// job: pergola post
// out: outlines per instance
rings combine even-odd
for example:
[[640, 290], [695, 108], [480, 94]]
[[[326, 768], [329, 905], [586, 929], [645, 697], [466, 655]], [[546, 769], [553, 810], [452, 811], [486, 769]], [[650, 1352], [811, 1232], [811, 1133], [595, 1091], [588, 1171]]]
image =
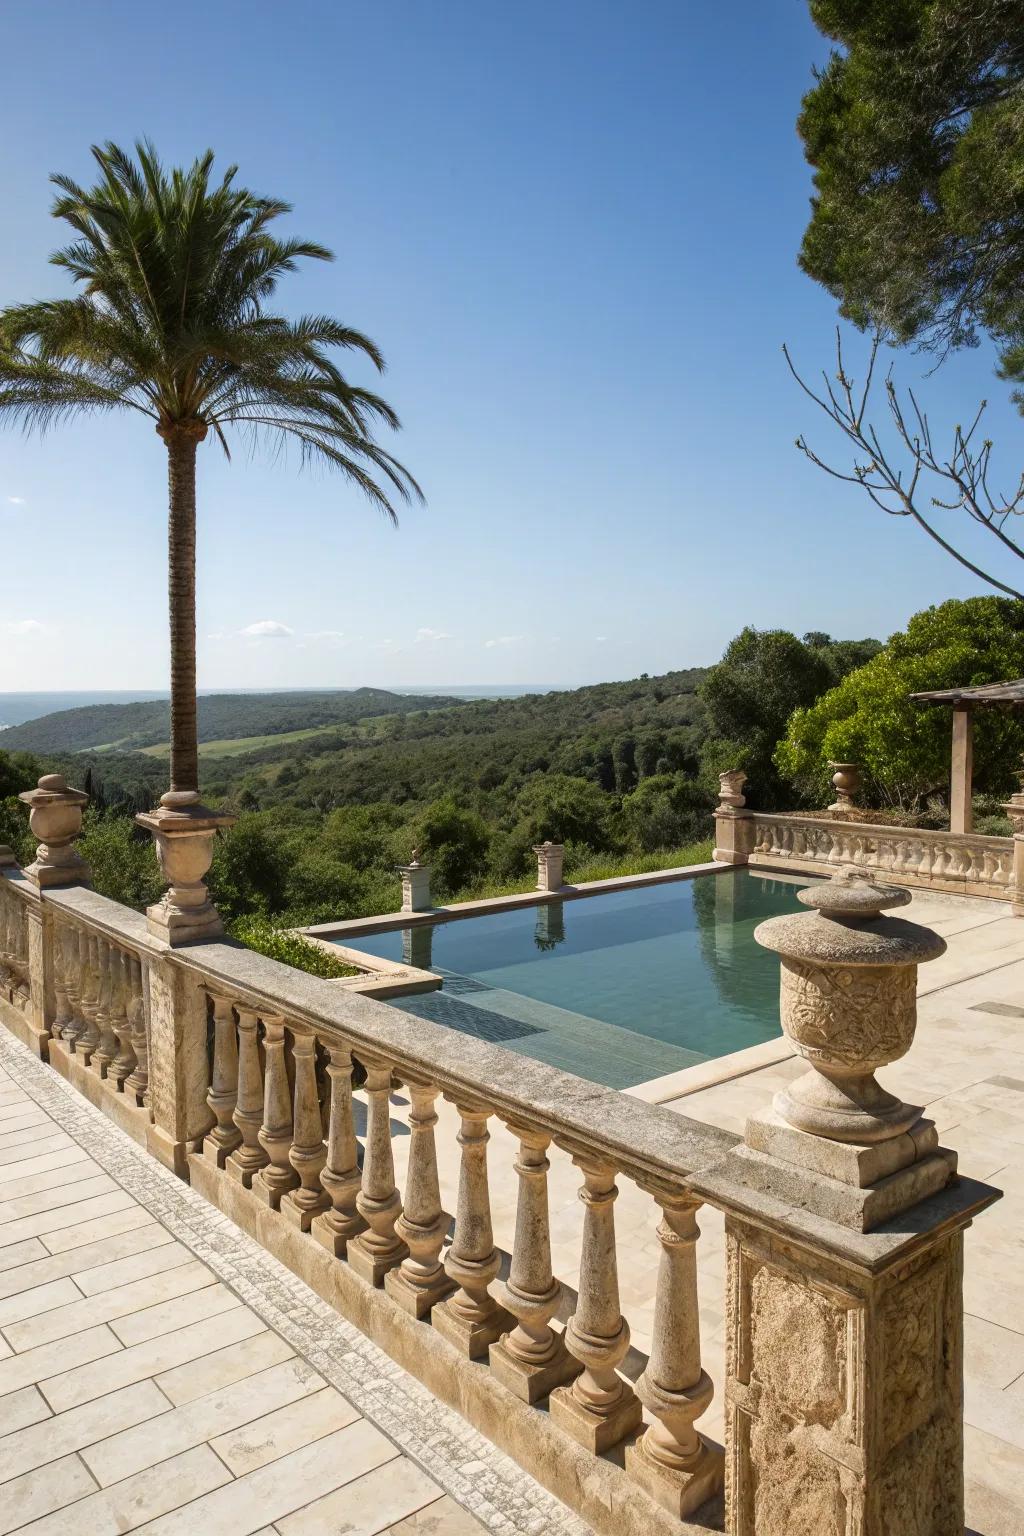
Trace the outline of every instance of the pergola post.
[[950, 831], [954, 833], [969, 833], [972, 829], [972, 765], [973, 745], [972, 710], [960, 705], [954, 707], [952, 717], [952, 736], [950, 790]]

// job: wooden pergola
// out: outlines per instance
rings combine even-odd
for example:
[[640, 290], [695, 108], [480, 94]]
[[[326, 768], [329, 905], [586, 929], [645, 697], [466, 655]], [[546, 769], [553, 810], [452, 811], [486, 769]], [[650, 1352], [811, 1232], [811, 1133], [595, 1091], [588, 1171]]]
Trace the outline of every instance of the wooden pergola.
[[950, 706], [952, 710], [952, 739], [950, 785], [950, 831], [965, 833], [972, 830], [972, 791], [973, 713], [978, 709], [1024, 710], [1024, 678], [974, 687], [946, 689], [912, 694], [910, 699], [921, 704]]

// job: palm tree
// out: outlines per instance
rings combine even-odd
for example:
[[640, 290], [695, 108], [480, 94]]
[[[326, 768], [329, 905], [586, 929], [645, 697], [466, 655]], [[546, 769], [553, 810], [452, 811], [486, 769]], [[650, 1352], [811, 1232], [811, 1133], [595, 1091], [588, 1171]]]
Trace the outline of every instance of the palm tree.
[[300, 445], [302, 458], [339, 470], [393, 522], [396, 501], [422, 496], [414, 478], [374, 439], [375, 426], [399, 427], [395, 412], [379, 395], [349, 382], [332, 359], [332, 349], [355, 350], [383, 372], [383, 358], [372, 340], [329, 316], [307, 315], [293, 321], [266, 311], [279, 279], [302, 259], [332, 260], [331, 251], [311, 241], [276, 238], [269, 226], [291, 206], [235, 185], [236, 166], [214, 183], [211, 150], [186, 169], [164, 170], [151, 144], [138, 142], [134, 159], [111, 142], [91, 150], [100, 170], [96, 186], [86, 190], [64, 175], [51, 178], [59, 191], [51, 212], [74, 230], [74, 240], [50, 258], [82, 287], [77, 297], [12, 306], [0, 312], [0, 415], [41, 430], [81, 413], [129, 410], [149, 418], [168, 449], [168, 570], [171, 661], [170, 789], [160, 803], [182, 809], [199, 802], [195, 640], [196, 457], [198, 445], [212, 434], [228, 456], [230, 429]]

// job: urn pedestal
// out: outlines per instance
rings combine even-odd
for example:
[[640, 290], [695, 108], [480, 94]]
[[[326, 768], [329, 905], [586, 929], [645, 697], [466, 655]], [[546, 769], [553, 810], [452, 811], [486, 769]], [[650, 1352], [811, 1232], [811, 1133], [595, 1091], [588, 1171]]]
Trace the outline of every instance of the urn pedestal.
[[172, 947], [222, 935], [224, 925], [209, 899], [204, 879], [212, 861], [214, 839], [218, 830], [232, 826], [235, 817], [202, 806], [197, 792], [171, 792], [163, 796], [155, 811], [138, 814], [135, 821], [153, 834], [159, 865], [169, 888], [161, 900], [147, 909], [147, 924], [151, 933]]
[[83, 810], [89, 799], [86, 793], [69, 787], [61, 774], [48, 774], [40, 778], [35, 789], [21, 793], [18, 798], [29, 807], [29, 826], [38, 843], [35, 859], [24, 870], [25, 877], [41, 889], [88, 883], [89, 870], [73, 841], [81, 832]]

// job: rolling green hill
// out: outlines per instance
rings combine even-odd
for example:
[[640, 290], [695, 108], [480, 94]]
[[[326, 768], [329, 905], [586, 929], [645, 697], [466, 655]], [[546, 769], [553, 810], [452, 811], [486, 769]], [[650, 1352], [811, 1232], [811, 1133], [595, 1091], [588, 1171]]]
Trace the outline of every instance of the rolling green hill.
[[[401, 695], [373, 687], [350, 690], [277, 692], [264, 694], [224, 694], [201, 696], [198, 701], [199, 742], [269, 737], [357, 720], [372, 715], [401, 714], [435, 708], [455, 709], [459, 703], [455, 698]], [[57, 712], [9, 728], [3, 732], [3, 750], [54, 753], [90, 751], [133, 752], [167, 743], [169, 735], [169, 701], [165, 699], [121, 704], [100, 704]]]

